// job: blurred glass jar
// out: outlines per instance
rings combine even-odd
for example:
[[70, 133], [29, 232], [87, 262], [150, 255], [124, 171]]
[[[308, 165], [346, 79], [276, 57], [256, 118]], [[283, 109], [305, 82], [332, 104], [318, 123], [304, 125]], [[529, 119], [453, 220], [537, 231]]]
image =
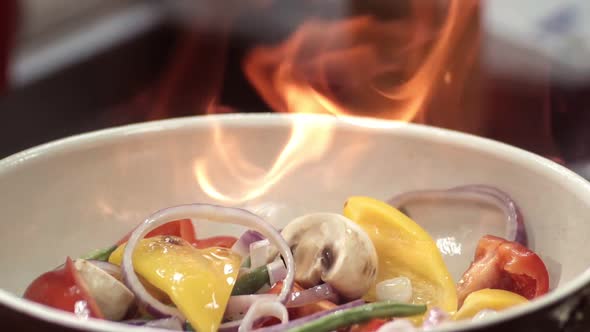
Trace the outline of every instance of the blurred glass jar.
[[583, 0], [564, 1], [558, 0], [525, 0], [517, 2], [506, 0], [486, 1], [482, 8], [482, 25], [484, 32], [483, 61], [487, 79], [488, 99], [487, 107], [493, 108], [495, 113], [492, 136], [563, 162], [585, 177], [590, 179], [590, 2]]

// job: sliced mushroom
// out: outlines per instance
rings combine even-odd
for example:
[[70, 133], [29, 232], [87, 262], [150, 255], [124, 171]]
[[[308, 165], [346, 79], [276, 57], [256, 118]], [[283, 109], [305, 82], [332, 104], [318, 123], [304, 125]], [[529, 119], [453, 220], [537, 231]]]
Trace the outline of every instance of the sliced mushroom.
[[350, 299], [358, 298], [364, 295], [375, 281], [378, 263], [376, 251], [368, 235], [356, 224], [342, 215], [331, 213], [316, 213], [302, 216], [293, 220], [283, 229], [282, 234], [286, 241], [290, 245], [296, 264], [295, 280], [302, 286], [307, 288], [317, 285], [323, 281], [335, 288], [341, 296]]
[[90, 262], [82, 259], [77, 259], [74, 264], [76, 268], [85, 282], [91, 295], [95, 300], [98, 306], [106, 319], [117, 321], [123, 319], [129, 308], [133, 304], [134, 298], [134, 294], [121, 282], [111, 275]]

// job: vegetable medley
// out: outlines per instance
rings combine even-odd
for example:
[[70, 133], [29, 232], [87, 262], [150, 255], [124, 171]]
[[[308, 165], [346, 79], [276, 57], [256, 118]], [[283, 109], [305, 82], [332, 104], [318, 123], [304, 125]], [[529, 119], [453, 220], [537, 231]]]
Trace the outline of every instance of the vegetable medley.
[[[526, 234], [520, 210], [508, 195], [492, 187], [475, 185], [455, 188], [445, 191], [423, 191], [403, 194], [386, 203], [369, 197], [349, 197], [340, 213], [312, 213], [295, 218], [279, 231], [258, 215], [242, 209], [204, 204], [181, 205], [157, 212], [112, 246], [74, 260], [68, 257], [63, 265], [40, 276], [31, 283], [23, 295], [27, 299], [73, 313], [82, 318], [98, 318], [132, 325], [186, 331], [300, 331], [413, 331], [467, 319], [477, 320], [492, 316], [501, 310], [523, 304], [546, 293], [549, 287], [548, 272], [542, 260], [526, 246]], [[487, 235], [480, 239], [472, 262], [459, 281], [454, 283], [434, 239], [402, 209], [409, 200], [441, 194], [477, 198], [494, 204], [505, 213], [507, 238]], [[249, 229], [238, 238], [227, 236], [197, 238], [194, 221], [200, 220], [238, 224]]]

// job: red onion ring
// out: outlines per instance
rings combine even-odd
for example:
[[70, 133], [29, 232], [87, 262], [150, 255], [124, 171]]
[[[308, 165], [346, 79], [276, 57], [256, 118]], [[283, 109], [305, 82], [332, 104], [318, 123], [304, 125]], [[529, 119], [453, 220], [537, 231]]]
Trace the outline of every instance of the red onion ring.
[[432, 200], [453, 198], [481, 202], [485, 202], [493, 205], [502, 210], [506, 217], [506, 233], [505, 238], [510, 241], [515, 241], [527, 247], [527, 236], [523, 217], [517, 204], [508, 194], [494, 187], [480, 184], [475, 184], [456, 187], [446, 190], [420, 190], [403, 193], [394, 197], [387, 202], [397, 208], [401, 208], [410, 201], [418, 199], [430, 199]]
[[293, 286], [295, 266], [292, 254], [288, 245], [274, 227], [258, 216], [246, 210], [207, 204], [188, 204], [168, 208], [158, 211], [150, 216], [132, 232], [124, 251], [121, 265], [124, 282], [135, 295], [139, 302], [152, 314], [157, 317], [176, 317], [184, 321], [184, 316], [180, 311], [157, 300], [143, 286], [134, 270], [132, 255], [139, 241], [152, 230], [171, 221], [188, 218], [195, 220], [204, 220], [213, 222], [237, 224], [257, 231], [270, 240], [282, 256], [287, 268], [287, 274], [284, 281], [284, 286], [277, 298], [281, 303], [285, 304]]
[[[338, 301], [338, 296], [333, 287], [325, 283], [314, 287], [300, 291], [295, 291], [290, 294], [290, 298], [286, 305], [287, 308], [299, 307], [324, 300], [328, 300], [337, 303]], [[231, 296], [229, 300], [224, 314], [224, 318], [230, 320], [235, 320], [240, 319], [245, 315], [248, 310], [256, 301], [264, 299], [268, 300], [275, 299], [276, 301], [276, 296], [271, 294], [252, 294], [248, 295], [241, 295]]]
[[509, 219], [507, 221], [507, 239], [513, 239], [510, 241], [515, 241], [527, 247], [528, 242], [525, 225], [524, 224], [524, 218], [518, 206], [511, 196], [498, 188], [486, 185], [476, 184], [478, 185], [467, 185], [454, 188], [456, 190], [470, 191], [471, 190], [492, 196], [500, 202], [502, 202], [501, 206], [507, 207], [504, 211]]
[[224, 319], [230, 320], [232, 321], [242, 319], [252, 305], [257, 301], [263, 299], [272, 300], [276, 300], [276, 295], [270, 294], [252, 294], [248, 295], [239, 295], [231, 296], [226, 307], [224, 314]]
[[281, 320], [280, 326], [283, 326], [288, 323], [289, 319], [288, 311], [284, 305], [274, 299], [261, 298], [254, 302], [249, 309], [243, 319], [239, 326], [238, 331], [251, 331], [254, 324], [258, 319], [268, 317], [273, 317], [277, 318]]

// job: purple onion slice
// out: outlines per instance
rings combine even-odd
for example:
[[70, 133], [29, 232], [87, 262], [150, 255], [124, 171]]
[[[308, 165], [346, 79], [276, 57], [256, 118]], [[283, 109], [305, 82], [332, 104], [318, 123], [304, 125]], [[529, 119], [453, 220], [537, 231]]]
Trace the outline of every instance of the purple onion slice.
[[[291, 293], [290, 298], [286, 305], [287, 308], [298, 307], [324, 300], [328, 300], [334, 302], [338, 302], [338, 295], [330, 285], [325, 283], [314, 287], [300, 291], [295, 291]], [[269, 300], [276, 300], [276, 296], [271, 294], [251, 294], [249, 295], [239, 295], [231, 296], [229, 300], [224, 315], [224, 319], [233, 320], [241, 319], [255, 302], [262, 299]]]
[[328, 300], [337, 304], [340, 298], [332, 286], [326, 283], [324, 283], [301, 291], [295, 291], [291, 293], [291, 297], [288, 303], [287, 302], [287, 307], [295, 307], [304, 306], [308, 304], [318, 302], [324, 300]]
[[232, 251], [244, 257], [248, 256], [250, 252], [250, 244], [254, 242], [260, 241], [264, 239], [264, 236], [258, 232], [253, 230], [246, 230], [240, 237], [232, 247]]
[[276, 300], [276, 295], [270, 294], [252, 294], [248, 295], [239, 295], [231, 296], [226, 307], [224, 314], [224, 319], [231, 320], [235, 320], [242, 319], [252, 305], [257, 301], [262, 300], [260, 299]]
[[475, 192], [479, 193], [483, 196], [486, 194], [495, 199], [498, 204], [495, 204], [503, 210], [507, 218], [506, 223], [507, 228], [506, 231], [506, 239], [508, 240], [515, 241], [525, 246], [528, 246], [528, 241], [523, 217], [519, 207], [509, 194], [497, 188], [486, 185], [476, 184], [478, 185], [470, 185], [462, 186], [450, 189], [456, 191]]
[[[269, 239], [262, 239], [264, 240], [257, 241], [250, 244], [250, 250], [249, 248], [250, 256], [250, 268], [253, 269], [267, 264], [273, 256], [273, 248], [270, 243]], [[275, 251], [274, 255], [276, 255]]]
[[150, 294], [141, 283], [133, 267], [132, 255], [139, 241], [152, 230], [171, 221], [188, 218], [213, 222], [237, 224], [259, 232], [268, 239], [277, 248], [287, 267], [287, 274], [284, 280], [284, 286], [277, 298], [280, 303], [286, 303], [293, 286], [295, 267], [293, 256], [288, 245], [277, 230], [271, 225], [258, 216], [246, 210], [207, 204], [187, 204], [163, 209], [151, 215], [138, 227], [131, 234], [124, 251], [121, 265], [124, 282], [135, 295], [140, 303], [153, 315], [158, 318], [173, 317], [184, 320], [184, 315], [176, 308], [165, 304], [159, 301]]
[[284, 280], [287, 275], [287, 270], [283, 262], [280, 259], [267, 264], [267, 268], [269, 276], [269, 281], [270, 285], [273, 285], [278, 282]]
[[524, 223], [524, 219], [516, 202], [506, 193], [494, 187], [480, 184], [475, 184], [456, 187], [446, 190], [422, 190], [407, 192], [401, 194], [394, 197], [388, 201], [389, 204], [399, 209], [411, 201], [423, 199], [435, 200], [450, 199], [459, 199], [467, 201], [482, 202], [495, 206], [503, 212], [506, 218], [505, 220], [506, 230], [505, 238], [511, 241], [515, 241], [527, 247], [527, 237]]

